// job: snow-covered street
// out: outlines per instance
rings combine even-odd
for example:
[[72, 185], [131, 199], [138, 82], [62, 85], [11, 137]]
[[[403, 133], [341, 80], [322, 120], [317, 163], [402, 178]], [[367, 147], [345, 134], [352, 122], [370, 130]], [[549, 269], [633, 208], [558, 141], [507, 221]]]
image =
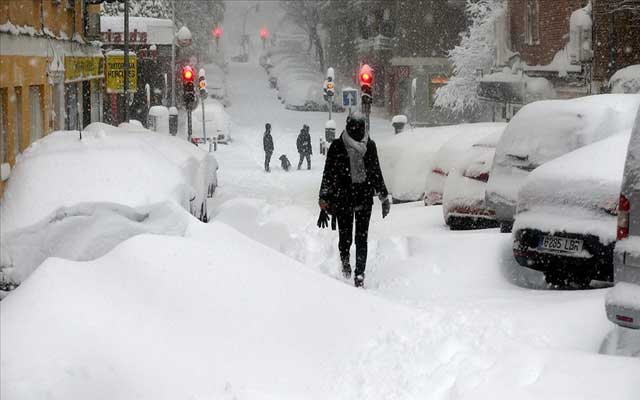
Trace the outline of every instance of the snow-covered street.
[[[319, 149], [328, 113], [285, 110], [254, 51], [248, 63], [229, 61], [226, 79], [231, 140], [218, 146], [213, 156], [178, 137], [147, 130], [133, 123], [114, 127], [100, 123], [92, 124], [78, 141], [74, 130], [57, 132], [38, 141], [22, 154], [2, 202], [2, 267], [19, 278], [16, 290], [4, 292], [0, 304], [0, 397], [4, 399], [116, 400], [209, 399], [234, 400], [290, 399], [399, 400], [478, 400], [639, 400], [640, 391], [640, 331], [622, 330], [607, 319], [604, 300], [611, 285], [600, 281], [590, 290], [556, 290], [546, 283], [543, 273], [519, 266], [513, 256], [513, 236], [498, 229], [450, 230], [443, 220], [443, 206], [425, 206], [423, 201], [394, 204], [385, 219], [379, 199], [374, 200], [364, 289], [343, 278], [336, 230], [318, 228], [318, 198], [325, 160]], [[374, 108], [369, 135], [379, 145], [382, 171], [389, 183], [389, 141], [398, 138], [389, 120]], [[304, 124], [309, 125], [313, 148], [310, 170], [298, 168], [297, 136]], [[270, 122], [275, 148], [269, 173], [264, 170], [263, 131]], [[345, 128], [347, 112], [333, 113], [337, 136]], [[393, 179], [422, 184], [422, 176], [406, 176], [398, 167]], [[285, 154], [292, 163], [290, 172], [282, 169], [278, 157]], [[36, 180], [37, 187], [18, 184], [15, 177]], [[230, 18], [225, 30], [231, 32], [238, 21]], [[211, 67], [206, 76], [220, 73], [221, 67]], [[89, 181], [79, 192], [74, 184]], [[428, 162], [409, 158], [404, 164]], [[461, 129], [457, 125], [432, 131]], [[487, 133], [497, 125], [487, 123]], [[629, 344], [627, 354], [618, 350]], [[231, 6], [230, 16], [240, 8]]]

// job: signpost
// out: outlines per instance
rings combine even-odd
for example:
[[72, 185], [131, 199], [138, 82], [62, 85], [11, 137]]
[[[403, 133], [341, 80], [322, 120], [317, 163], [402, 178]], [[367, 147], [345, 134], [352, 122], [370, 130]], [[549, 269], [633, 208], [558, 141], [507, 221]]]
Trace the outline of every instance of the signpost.
[[[106, 57], [106, 65], [105, 69], [106, 81], [106, 87], [107, 93], [124, 93], [124, 54], [110, 54], [108, 53]], [[137, 91], [137, 57], [134, 53], [129, 55], [128, 82], [128, 93], [134, 93]]]
[[349, 107], [349, 116], [352, 112], [352, 107], [358, 107], [358, 90], [351, 88], [346, 88], [342, 90], [342, 103], [343, 107]]

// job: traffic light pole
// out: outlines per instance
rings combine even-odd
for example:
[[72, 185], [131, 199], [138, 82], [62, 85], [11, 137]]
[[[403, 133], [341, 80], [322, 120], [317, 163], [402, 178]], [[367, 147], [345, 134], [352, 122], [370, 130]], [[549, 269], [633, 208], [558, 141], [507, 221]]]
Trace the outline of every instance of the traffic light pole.
[[192, 140], [192, 111], [189, 109], [188, 108], [187, 115], [187, 121], [188, 137], [188, 141], [191, 142]]
[[123, 69], [124, 74], [123, 81], [124, 103], [124, 110], [123, 114], [124, 122], [129, 122], [129, 101], [128, 97], [129, 87], [129, 0], [124, 0], [124, 64]]

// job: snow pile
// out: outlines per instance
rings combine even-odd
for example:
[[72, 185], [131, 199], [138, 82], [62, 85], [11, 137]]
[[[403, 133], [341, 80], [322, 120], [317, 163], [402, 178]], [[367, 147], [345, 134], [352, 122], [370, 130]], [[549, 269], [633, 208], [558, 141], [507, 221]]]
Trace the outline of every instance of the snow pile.
[[573, 12], [570, 18], [570, 31], [569, 42], [567, 46], [572, 63], [578, 63], [590, 60], [593, 56], [592, 45], [592, 28], [593, 24], [592, 17], [592, 5], [590, 1], [586, 6]]
[[640, 64], [637, 64], [618, 70], [610, 79], [608, 84], [612, 93], [640, 93]]
[[598, 142], [574, 151], [547, 163], [536, 169], [528, 176], [518, 194], [518, 205], [514, 230], [531, 228], [548, 232], [566, 232], [595, 235], [606, 245], [616, 240], [616, 210], [630, 133], [624, 133]]
[[458, 166], [469, 152], [473, 145], [482, 139], [490, 135], [503, 132], [507, 123], [483, 123], [481, 124], [461, 125], [464, 129], [440, 148], [435, 157], [431, 169], [426, 176], [425, 193], [425, 203], [430, 205], [442, 202], [442, 194], [447, 176], [452, 169]]
[[165, 203], [136, 209], [112, 203], [85, 203], [69, 207], [60, 208], [44, 220], [34, 225], [3, 234], [0, 244], [0, 262], [2, 279], [17, 284], [22, 282], [43, 262], [50, 257], [58, 257], [75, 261], [88, 261], [102, 256], [119, 244], [129, 238], [144, 233], [162, 234], [179, 236], [183, 235], [189, 220], [189, 214], [183, 209], [171, 203]]
[[149, 125], [151, 130], [162, 133], [167, 134], [169, 133], [169, 112], [168, 108], [164, 106], [157, 105], [149, 108], [148, 115], [150, 121], [154, 121], [154, 123]]
[[298, 263], [251, 240], [225, 225], [217, 223], [205, 225], [195, 223], [189, 229], [189, 239], [144, 235], [126, 241], [104, 257], [91, 262], [81, 263], [50, 258], [32, 276], [0, 304], [1, 354], [1, 397], [27, 399], [49, 398], [70, 400], [86, 398], [89, 392], [94, 399], [259, 398], [337, 398], [335, 383], [355, 365], [355, 356], [372, 335], [378, 335], [415, 318], [408, 310], [301, 267]]
[[391, 119], [392, 124], [407, 124], [408, 120], [406, 115], [396, 115]]
[[515, 207], [518, 190], [529, 172], [548, 161], [581, 147], [631, 128], [633, 124], [636, 111], [640, 104], [640, 95], [599, 95], [567, 100], [550, 100], [531, 103], [522, 108], [509, 123], [496, 149], [496, 154], [487, 189], [487, 195], [494, 201]]
[[3, 233], [35, 224], [47, 217], [61, 207], [69, 207], [81, 203], [106, 202], [135, 207], [168, 201], [178, 204], [188, 210], [191, 202], [199, 205], [204, 201], [209, 184], [215, 183], [215, 170], [217, 166], [213, 156], [178, 138], [165, 135], [160, 135], [130, 124], [124, 124], [119, 128], [100, 123], [94, 123], [85, 128], [81, 141], [77, 131], [57, 131], [34, 143], [25, 151], [15, 167], [6, 189], [0, 211]]

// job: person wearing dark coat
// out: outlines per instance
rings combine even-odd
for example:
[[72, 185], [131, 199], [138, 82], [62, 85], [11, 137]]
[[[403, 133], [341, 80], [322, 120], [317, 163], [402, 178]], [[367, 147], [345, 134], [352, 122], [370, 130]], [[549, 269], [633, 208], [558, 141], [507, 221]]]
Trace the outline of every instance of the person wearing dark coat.
[[265, 131], [263, 137], [263, 146], [265, 153], [265, 158], [264, 167], [266, 172], [270, 172], [270, 161], [274, 150], [274, 146], [273, 139], [271, 133], [271, 127], [270, 123], [266, 123], [265, 127]]
[[360, 113], [348, 117], [346, 131], [343, 131], [339, 139], [333, 141], [328, 150], [319, 196], [320, 216], [318, 225], [325, 228], [328, 224], [328, 213], [336, 217], [339, 231], [339, 249], [343, 274], [347, 279], [351, 279], [350, 250], [353, 240], [354, 219], [355, 227], [356, 262], [354, 283], [356, 287], [363, 287], [368, 248], [368, 232], [373, 203], [373, 197], [377, 194], [382, 204], [382, 217], [386, 217], [391, 209], [387, 190], [381, 170], [375, 142], [369, 138], [365, 131], [365, 119]]
[[311, 168], [311, 162], [310, 157], [312, 154], [312, 149], [311, 138], [309, 132], [309, 126], [304, 125], [297, 138], [297, 149], [299, 153], [300, 157], [298, 166], [298, 170], [300, 170], [304, 159], [306, 158], [308, 170], [312, 169]]

